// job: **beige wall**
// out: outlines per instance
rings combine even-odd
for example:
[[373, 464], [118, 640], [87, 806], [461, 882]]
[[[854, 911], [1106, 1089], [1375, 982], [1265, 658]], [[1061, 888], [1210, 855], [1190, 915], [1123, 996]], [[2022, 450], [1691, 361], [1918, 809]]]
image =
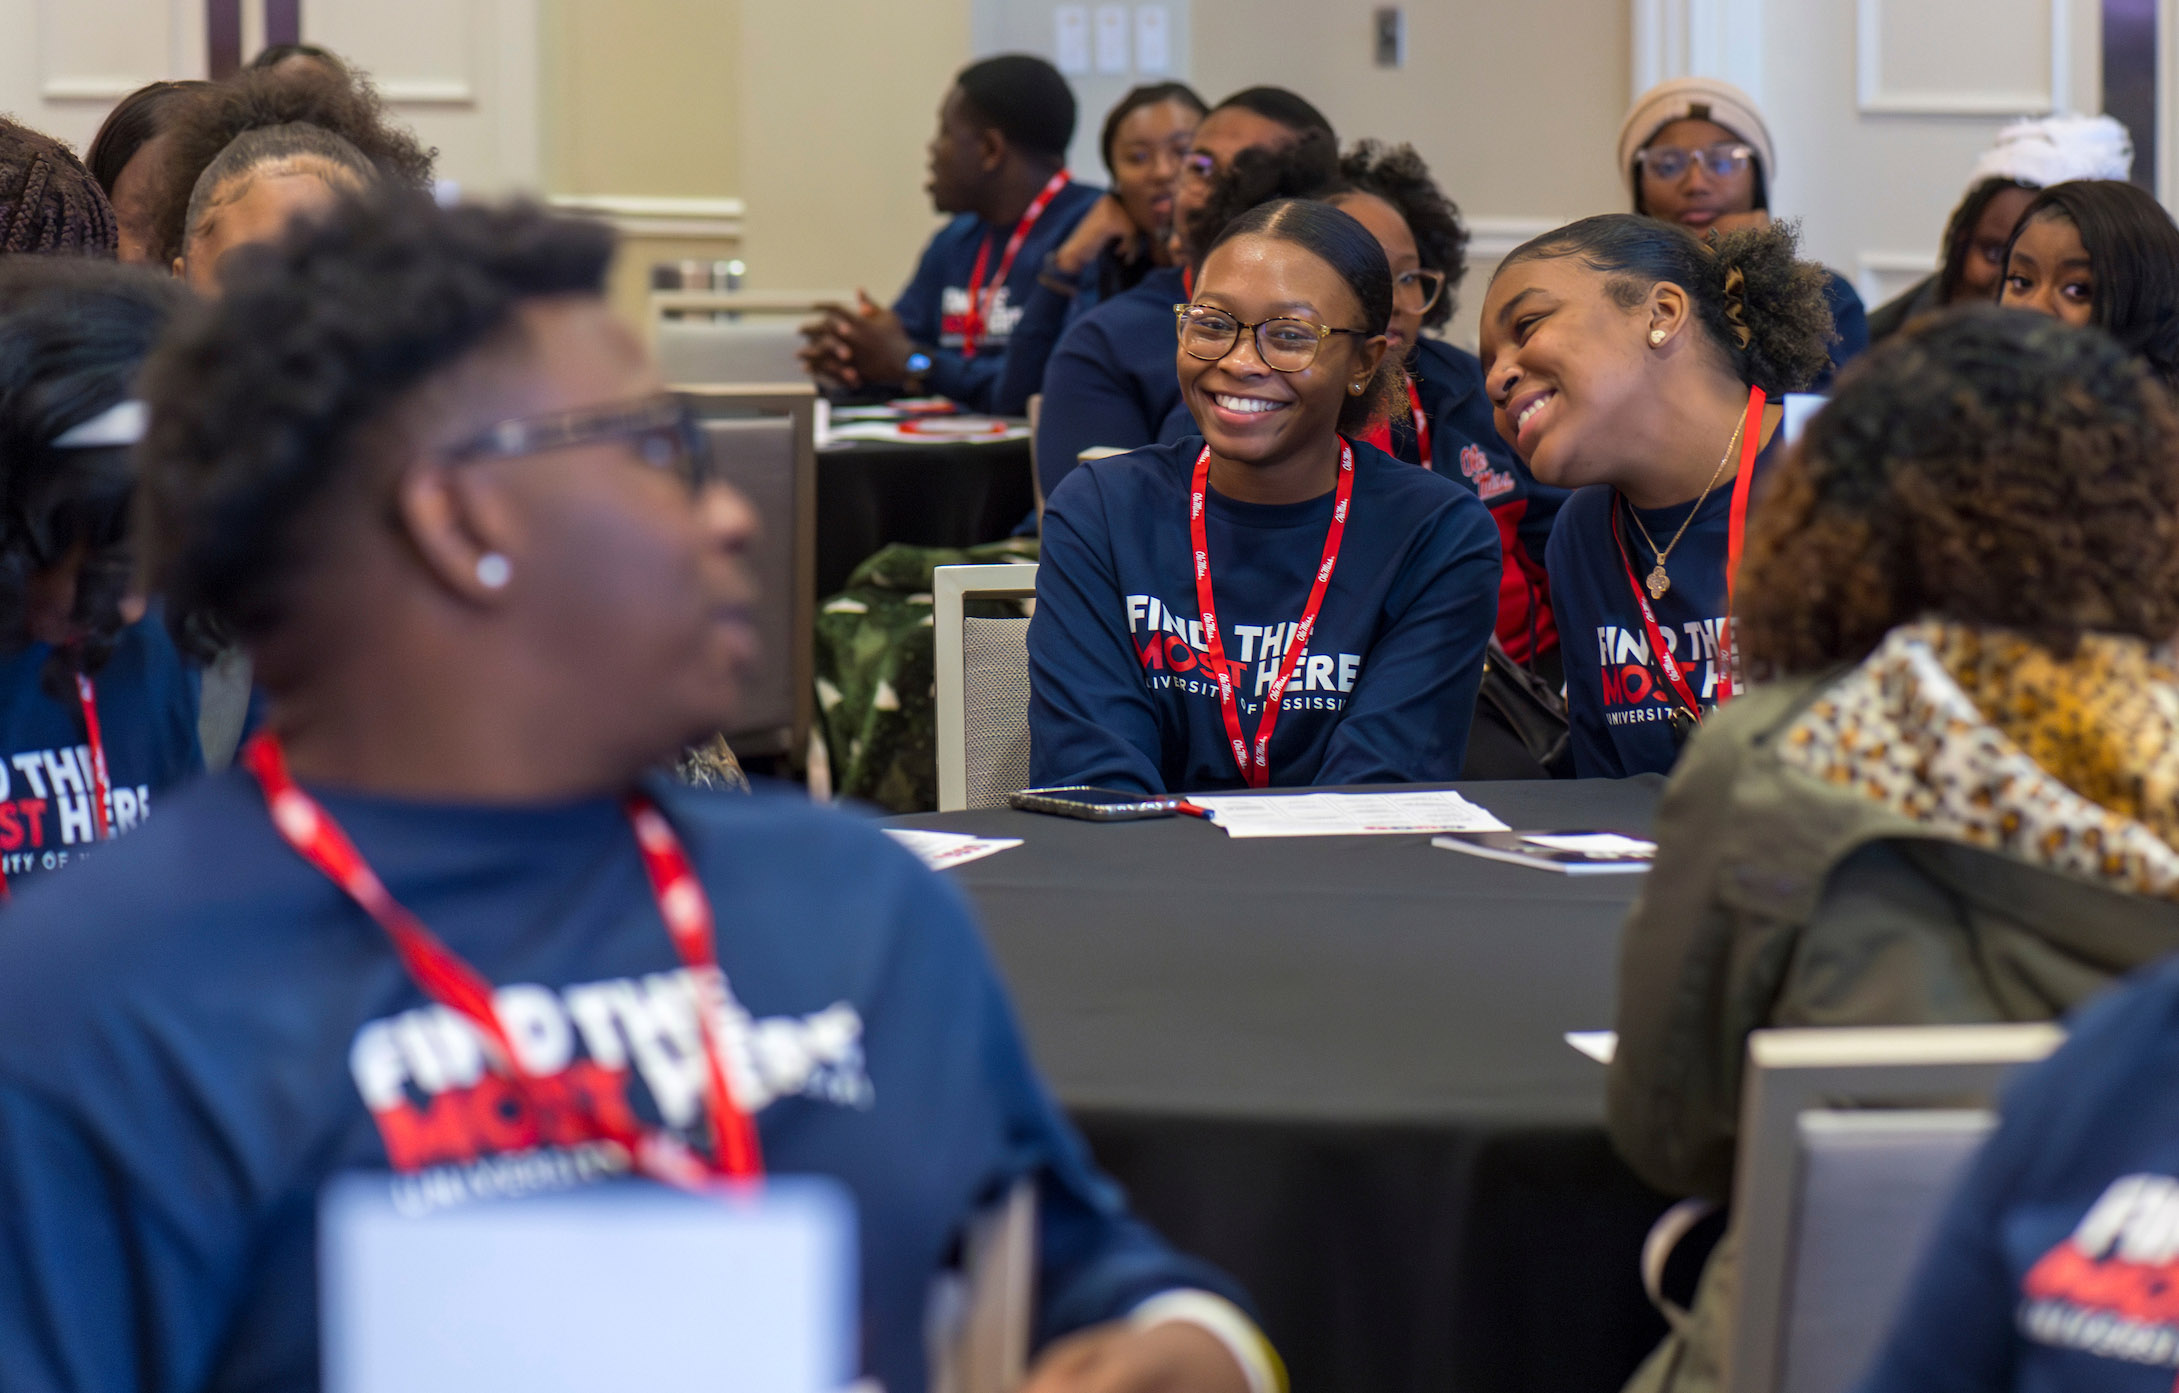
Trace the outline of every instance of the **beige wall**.
[[733, 195], [742, 177], [737, 91], [740, 47], [738, 7], [732, 0], [543, 0], [540, 13], [545, 188], [552, 193], [665, 195], [691, 197]]
[[970, 0], [741, 0], [741, 194], [748, 206], [745, 241], [751, 286], [777, 290], [864, 286], [880, 301], [891, 301], [937, 222], [923, 190], [925, 151], [946, 82], [970, 55]]
[[1211, 102], [1247, 84], [1270, 83], [1290, 87], [1321, 107], [1345, 142], [1366, 136], [1413, 143], [1475, 232], [1468, 277], [1448, 337], [1472, 343], [1474, 313], [1497, 257], [1532, 233], [1581, 215], [1621, 209], [1624, 198], [1614, 171], [1613, 143], [1629, 97], [1629, 13], [1627, 0], [1408, 0], [1408, 62], [1399, 70], [1374, 67], [1369, 41], [1376, 0], [1194, 0], [1196, 85]]
[[[547, 185], [551, 192], [738, 197], [746, 202], [743, 251], [753, 289], [867, 289], [885, 300], [903, 283], [935, 222], [922, 189], [924, 148], [945, 79], [970, 56], [972, 0], [546, 0], [544, 45]], [[1408, 64], [1398, 71], [1374, 68], [1369, 51], [1371, 0], [1192, 0], [1193, 81], [1211, 100], [1254, 82], [1288, 85], [1319, 104], [1346, 138], [1370, 135], [1413, 141], [1476, 227], [1475, 270], [1463, 300], [1475, 301], [1494, 255], [1536, 227], [1620, 204], [1610, 149], [1628, 94], [1628, 0], [1410, 0]]]

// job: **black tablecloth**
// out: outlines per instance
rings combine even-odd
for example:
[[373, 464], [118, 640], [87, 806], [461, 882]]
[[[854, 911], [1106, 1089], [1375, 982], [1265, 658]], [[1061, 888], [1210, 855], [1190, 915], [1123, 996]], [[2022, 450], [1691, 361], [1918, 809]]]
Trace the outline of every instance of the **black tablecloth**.
[[986, 443], [945, 441], [911, 444], [847, 442], [820, 450], [817, 457], [816, 592], [820, 597], [839, 592], [854, 567], [885, 545], [897, 542], [926, 546], [965, 546], [1005, 538], [1034, 509], [1027, 439]]
[[[1618, 930], [1640, 877], [1567, 877], [1433, 849], [1425, 836], [1239, 840], [1192, 818], [1106, 825], [990, 810], [903, 818], [903, 825], [1024, 838], [1025, 845], [946, 872], [973, 897], [1045, 1075], [1139, 1210], [1178, 1244], [1223, 1265], [1250, 1288], [1301, 1390], [1609, 1390], [1663, 1333], [1636, 1279], [1640, 1238], [1664, 1204], [1612, 1156], [1601, 1130], [1603, 1068], [1565, 1044], [1563, 1033], [1611, 1025]], [[1517, 828], [1646, 830], [1661, 780], [1479, 785], [1462, 790]]]

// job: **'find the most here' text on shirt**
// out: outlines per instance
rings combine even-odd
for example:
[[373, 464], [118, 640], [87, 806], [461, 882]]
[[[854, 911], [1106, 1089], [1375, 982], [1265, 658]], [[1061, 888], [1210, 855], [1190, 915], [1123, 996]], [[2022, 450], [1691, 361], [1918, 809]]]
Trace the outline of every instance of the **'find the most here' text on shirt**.
[[[331, 1175], [386, 1173], [397, 1202], [416, 1210], [581, 1183], [626, 1171], [587, 1119], [638, 1119], [700, 1141], [705, 1078], [695, 985], [668, 937], [628, 820], [615, 798], [519, 807], [427, 804], [311, 789], [398, 900], [486, 978], [534, 1087], [517, 1094], [486, 1068], [475, 1029], [418, 992], [378, 924], [278, 837], [257, 784], [237, 770], [175, 792], [152, 822], [67, 875], [27, 887], [7, 910], [0, 959], [0, 1387], [12, 1393], [214, 1393], [317, 1387], [316, 1194]], [[714, 795], [660, 783], [646, 788], [678, 833], [715, 909], [725, 1009], [717, 1032], [737, 1099], [755, 1119], [768, 1171], [837, 1176], [859, 1202], [865, 1371], [897, 1393], [924, 1387], [924, 1304], [968, 1216], [1024, 1174], [1040, 1178], [1036, 1339], [1123, 1315], [1151, 1294], [1182, 1287], [1241, 1297], [1219, 1274], [1179, 1257], [1129, 1215], [1035, 1075], [1000, 985], [957, 894], [875, 830], [789, 794]]]
[[[1068, 477], [1046, 510], [1035, 616], [1029, 629], [1031, 778], [1037, 785], [1090, 784], [1158, 792], [1245, 787], [1226, 731], [1197, 608], [1189, 514], [1192, 470], [1204, 442], [1190, 439], [1090, 463]], [[1274, 786], [1452, 780], [1460, 773], [1487, 641], [1497, 613], [1499, 552], [1495, 524], [1474, 492], [1356, 442], [1354, 489], [1344, 539], [1307, 652], [1297, 661], [1269, 751]], [[1233, 674], [1244, 736], [1252, 740], [1322, 559], [1334, 494], [1288, 505], [1246, 504], [1209, 492], [1205, 533], [1225, 656]]]

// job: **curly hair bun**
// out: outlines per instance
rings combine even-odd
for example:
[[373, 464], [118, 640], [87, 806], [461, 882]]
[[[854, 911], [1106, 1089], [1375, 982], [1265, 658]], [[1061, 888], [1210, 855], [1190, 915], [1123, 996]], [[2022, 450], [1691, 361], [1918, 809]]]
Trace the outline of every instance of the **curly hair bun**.
[[2126, 634], [2161, 644], [2179, 633], [2179, 414], [2142, 363], [2101, 330], [1991, 306], [1961, 306], [1930, 316], [1850, 365], [1774, 483], [1750, 530], [1737, 625], [1745, 654], [1757, 676], [1812, 671], [1860, 659], [1895, 626], [1926, 617], [2020, 632], [2064, 657], [2089, 630]]
[[1528, 260], [1574, 258], [1607, 277], [1611, 294], [1625, 307], [1638, 306], [1660, 282], [1679, 286], [1694, 300], [1700, 325], [1743, 383], [1763, 388], [1771, 397], [1803, 390], [1829, 365], [1829, 346], [1837, 336], [1826, 296], [1830, 275], [1819, 265], [1798, 258], [1798, 225], [1789, 221], [1698, 237], [1684, 227], [1635, 214], [1608, 214], [1586, 218], [1531, 240], [1504, 258], [1499, 271]]
[[494, 340], [528, 301], [563, 295], [602, 295], [614, 244], [610, 229], [597, 222], [554, 216], [531, 203], [440, 209], [422, 194], [383, 188], [345, 200], [330, 218], [298, 225], [284, 241], [239, 253], [222, 299], [169, 335], [146, 367], [142, 392], [153, 413], [140, 453], [147, 571], [179, 631], [259, 635], [279, 620], [290, 574], [310, 552], [302, 536], [323, 502], [343, 494], [341, 482], [368, 467], [371, 434], [413, 391]]

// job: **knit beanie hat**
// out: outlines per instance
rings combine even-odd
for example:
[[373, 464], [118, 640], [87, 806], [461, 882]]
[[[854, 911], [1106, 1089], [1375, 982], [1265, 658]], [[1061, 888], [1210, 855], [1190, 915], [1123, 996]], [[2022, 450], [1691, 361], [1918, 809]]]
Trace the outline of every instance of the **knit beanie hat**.
[[1767, 179], [1775, 176], [1771, 133], [1752, 97], [1734, 85], [1714, 78], [1682, 77], [1657, 85], [1637, 98], [1624, 119], [1618, 137], [1618, 170], [1631, 198], [1635, 195], [1635, 157], [1665, 126], [1683, 119], [1708, 120], [1726, 129], [1752, 148], [1759, 166]]
[[2130, 177], [2134, 151], [2129, 133], [2121, 123], [2107, 115], [2086, 116], [2074, 113], [2064, 113], [2017, 122], [2002, 129], [1993, 145], [1979, 157], [1969, 181], [1970, 189], [1993, 177], [2038, 188], [2081, 179], [2127, 181]]

